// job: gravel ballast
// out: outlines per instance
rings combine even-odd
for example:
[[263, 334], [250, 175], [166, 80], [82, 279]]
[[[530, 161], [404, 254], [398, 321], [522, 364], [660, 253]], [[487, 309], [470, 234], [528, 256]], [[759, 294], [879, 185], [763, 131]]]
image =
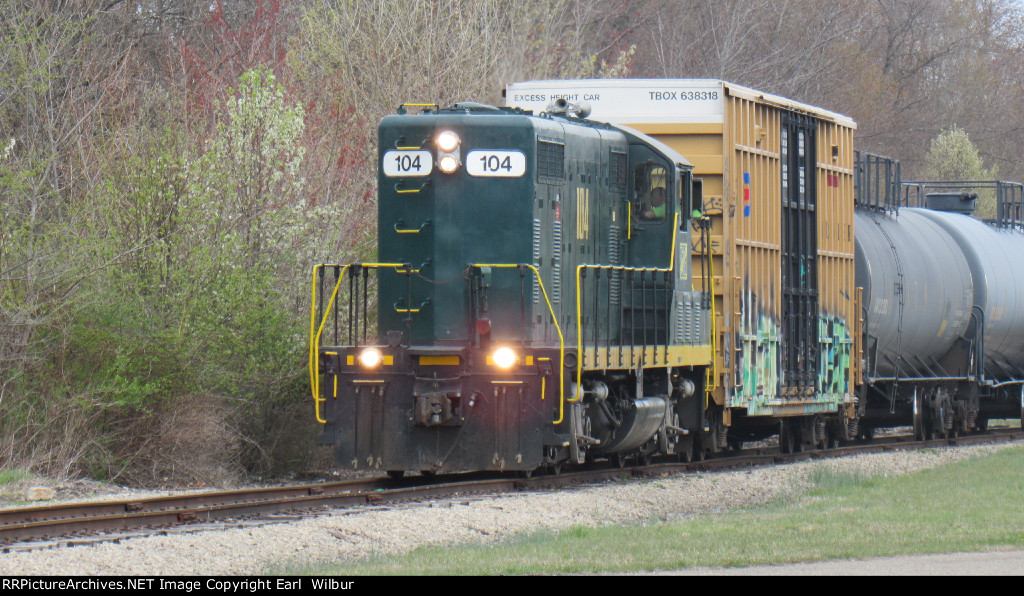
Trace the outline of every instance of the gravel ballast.
[[264, 526], [128, 539], [113, 543], [0, 554], [0, 575], [248, 575], [279, 569], [288, 564], [360, 558], [374, 553], [396, 553], [427, 545], [498, 541], [513, 535], [572, 526], [621, 525], [674, 520], [768, 502], [777, 497], [805, 490], [809, 471], [820, 468], [871, 476], [903, 474], [995, 451], [1008, 445], [998, 445], [870, 454], [760, 468], [746, 471], [710, 472], [609, 483], [553, 492], [528, 492], [368, 510], [342, 510], [293, 522]]

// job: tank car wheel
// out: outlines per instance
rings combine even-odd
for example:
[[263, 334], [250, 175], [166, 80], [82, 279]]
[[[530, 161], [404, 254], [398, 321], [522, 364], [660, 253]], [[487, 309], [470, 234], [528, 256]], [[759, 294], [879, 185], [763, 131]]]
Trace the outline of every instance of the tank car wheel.
[[950, 439], [957, 439], [960, 435], [960, 430], [957, 423], [955, 421], [950, 429], [944, 427], [943, 432], [944, 436], [947, 440]]
[[610, 456], [609, 459], [613, 466], [621, 469], [626, 467], [627, 463], [627, 457], [625, 454], [620, 452], [621, 453], [615, 453]]
[[940, 433], [944, 432], [944, 429], [940, 428], [941, 424], [941, 417], [930, 412], [925, 415], [925, 436], [926, 440], [936, 440], [940, 437]]
[[919, 393], [914, 395], [913, 412], [913, 424], [914, 436], [916, 440], [921, 441], [927, 439], [926, 418], [926, 406], [923, 393]]
[[403, 470], [387, 470], [387, 476], [392, 479], [401, 479], [404, 475], [405, 471]]
[[652, 454], [648, 452], [641, 452], [638, 457], [639, 462], [643, 466], [650, 466], [652, 462]]

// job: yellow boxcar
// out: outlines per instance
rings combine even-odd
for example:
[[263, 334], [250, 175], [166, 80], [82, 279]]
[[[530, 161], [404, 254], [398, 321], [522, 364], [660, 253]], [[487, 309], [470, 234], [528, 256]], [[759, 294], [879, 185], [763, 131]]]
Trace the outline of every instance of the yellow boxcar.
[[626, 125], [666, 143], [690, 161], [703, 185], [702, 214], [712, 222], [707, 235], [695, 230], [691, 245], [695, 290], [713, 280], [715, 315], [713, 335], [716, 356], [709, 377], [709, 397], [725, 408], [727, 425], [734, 409], [749, 416], [782, 416], [836, 413], [853, 414], [855, 380], [860, 377], [856, 341], [860, 309], [854, 279], [854, 120], [836, 113], [719, 80], [682, 79], [540, 80], [511, 84], [506, 90], [506, 104], [540, 113], [558, 98], [591, 107], [590, 119]]

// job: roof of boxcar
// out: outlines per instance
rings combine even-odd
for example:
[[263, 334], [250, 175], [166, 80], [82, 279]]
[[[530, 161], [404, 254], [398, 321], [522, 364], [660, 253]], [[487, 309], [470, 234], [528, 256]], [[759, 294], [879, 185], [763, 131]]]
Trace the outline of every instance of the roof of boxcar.
[[[724, 118], [724, 100], [725, 94], [788, 110], [806, 113], [842, 126], [857, 128], [852, 118], [821, 108], [716, 79], [580, 79], [576, 80], [546, 80], [511, 83], [506, 89], [506, 105], [542, 112], [553, 100], [562, 97], [571, 102], [588, 102], [593, 110], [591, 118], [613, 122], [633, 123], [686, 121], [691, 122], [722, 122]], [[714, 96], [716, 90], [721, 94]]]

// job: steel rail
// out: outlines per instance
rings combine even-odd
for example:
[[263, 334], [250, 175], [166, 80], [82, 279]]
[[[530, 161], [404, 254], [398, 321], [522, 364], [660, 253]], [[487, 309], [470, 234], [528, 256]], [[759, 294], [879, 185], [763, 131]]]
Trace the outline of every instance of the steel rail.
[[403, 502], [504, 493], [513, 491], [554, 489], [633, 477], [727, 470], [868, 453], [1004, 442], [1024, 439], [1024, 431], [1017, 429], [999, 429], [983, 434], [919, 441], [909, 436], [885, 437], [869, 443], [848, 445], [831, 449], [782, 454], [774, 447], [750, 449], [703, 461], [659, 463], [629, 468], [619, 468], [610, 464], [602, 468], [526, 477], [507, 474], [456, 474], [433, 477], [415, 476], [401, 481], [387, 478], [215, 492], [102, 502], [86, 502], [0, 510], [0, 550], [9, 549], [20, 542], [143, 528], [176, 528], [187, 529], [188, 525], [259, 516], [276, 513], [321, 511], [337, 507], [379, 506]]

